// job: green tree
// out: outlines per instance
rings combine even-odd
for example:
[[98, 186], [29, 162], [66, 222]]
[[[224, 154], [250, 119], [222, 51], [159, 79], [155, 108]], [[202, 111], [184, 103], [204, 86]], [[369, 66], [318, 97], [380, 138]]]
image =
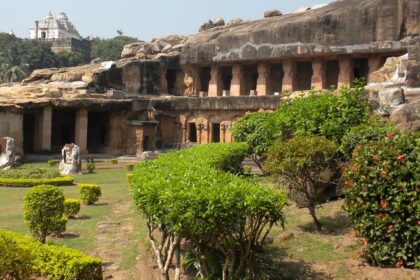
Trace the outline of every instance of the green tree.
[[319, 196], [320, 196], [319, 187], [328, 182], [323, 182], [322, 173], [334, 165], [334, 156], [337, 150], [337, 147], [334, 141], [329, 140], [322, 136], [297, 136], [285, 142], [279, 141], [270, 148], [268, 153], [267, 166], [271, 173], [277, 175], [280, 181], [289, 187], [289, 191], [294, 192], [300, 196], [291, 196], [294, 197], [299, 197], [301, 206], [308, 208], [318, 230], [322, 229], [321, 223], [317, 217], [316, 212], [316, 208], [320, 201]]
[[66, 51], [61, 51], [56, 54], [56, 64], [54, 64], [58, 67], [67, 67], [81, 65], [84, 63], [83, 57], [78, 53]]
[[138, 39], [132, 37], [124, 36], [117, 36], [111, 39], [96, 39], [93, 41], [92, 54], [92, 58], [99, 58], [103, 61], [117, 60], [121, 58], [121, 53], [125, 45], [133, 43], [138, 41]]
[[44, 185], [46, 186], [38, 186], [33, 188], [28, 191], [24, 198], [24, 217], [30, 231], [44, 244], [47, 236], [56, 232], [58, 228], [62, 228], [64, 212], [64, 201], [65, 201], [63, 192], [57, 187]]

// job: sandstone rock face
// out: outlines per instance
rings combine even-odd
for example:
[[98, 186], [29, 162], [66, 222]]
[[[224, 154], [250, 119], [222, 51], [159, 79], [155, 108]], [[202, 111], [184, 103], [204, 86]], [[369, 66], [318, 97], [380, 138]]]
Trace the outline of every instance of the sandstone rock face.
[[7, 137], [3, 137], [5, 138], [0, 138], [0, 169], [4, 169], [6, 170], [12, 168], [15, 162], [15, 141], [13, 138]]
[[124, 46], [121, 56], [122, 58], [139, 59], [139, 60], [148, 59], [158, 60], [162, 55], [160, 54], [166, 54], [170, 56], [174, 56], [179, 55], [179, 51], [181, 51], [183, 44], [188, 37], [175, 35], [171, 35], [161, 38], [152, 40], [151, 42], [138, 42], [134, 43]]
[[62, 159], [59, 166], [60, 174], [64, 176], [71, 175], [75, 175], [80, 173], [81, 172], [81, 168], [80, 149], [78, 145], [72, 144], [67, 144], [63, 147], [62, 152]]
[[333, 2], [320, 8], [314, 9], [297, 14], [287, 14], [283, 16], [245, 22], [238, 25], [230, 25], [214, 28], [209, 21], [201, 28], [201, 32], [193, 36], [185, 43], [181, 56], [181, 64], [194, 64], [218, 62], [244, 61], [251, 60], [296, 57], [333, 54], [338, 55], [342, 54], [396, 51], [407, 50], [408, 42], [401, 40], [409, 36], [418, 36], [418, 23], [420, 0], [407, 0], [403, 1], [395, 0], [347, 0]]
[[400, 57], [388, 57], [383, 67], [377, 71], [373, 72], [369, 77], [370, 83], [387, 83], [391, 84], [400, 83], [404, 83], [406, 79], [407, 72], [408, 58], [407, 54]]
[[275, 9], [267, 11], [264, 14], [264, 18], [268, 18], [272, 17], [281, 16], [282, 14], [279, 10]]
[[399, 124], [395, 127], [403, 132], [412, 131], [420, 131], [420, 98], [411, 103], [405, 104], [401, 106], [392, 113], [390, 117], [391, 120], [396, 122]]
[[209, 20], [200, 27], [199, 32], [202, 32], [207, 30], [212, 29], [216, 27], [223, 26], [225, 25], [225, 22], [223, 18], [219, 17], [217, 17], [217, 18], [213, 20]]

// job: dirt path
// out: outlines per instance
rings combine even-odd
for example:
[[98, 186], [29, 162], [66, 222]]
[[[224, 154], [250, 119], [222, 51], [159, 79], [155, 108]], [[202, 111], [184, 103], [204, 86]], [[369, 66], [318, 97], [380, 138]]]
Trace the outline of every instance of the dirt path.
[[97, 248], [95, 251], [95, 255], [99, 256], [103, 261], [104, 274], [104, 279], [112, 279], [125, 280], [134, 279], [129, 275], [133, 272], [129, 269], [122, 269], [122, 263], [125, 252], [129, 247], [130, 242], [129, 237], [134, 230], [134, 218], [129, 214], [132, 210], [132, 202], [130, 198], [126, 200], [120, 201], [114, 204], [112, 211], [106, 218], [106, 220], [98, 224], [96, 238]]

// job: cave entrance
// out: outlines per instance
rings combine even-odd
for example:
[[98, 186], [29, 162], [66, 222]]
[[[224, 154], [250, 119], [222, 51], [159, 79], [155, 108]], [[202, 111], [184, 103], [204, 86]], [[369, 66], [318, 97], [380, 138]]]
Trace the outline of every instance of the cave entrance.
[[193, 143], [196, 143], [197, 141], [197, 134], [196, 123], [192, 122], [193, 123], [189, 123], [188, 132], [189, 130], [188, 139], [189, 141]]
[[23, 147], [24, 153], [31, 153], [35, 152], [36, 126], [36, 117], [35, 113], [25, 113], [23, 116]]
[[283, 70], [283, 66], [280, 62], [280, 64], [271, 64], [270, 67], [270, 74], [269, 78], [270, 84], [270, 92], [267, 94], [273, 94], [276, 92], [281, 93], [282, 91], [282, 87], [284, 74]]
[[212, 143], [219, 143], [220, 141], [220, 123], [212, 123], [211, 127], [212, 131], [211, 130], [212, 136]]
[[325, 62], [326, 71], [325, 69], [326, 88], [329, 88], [334, 87], [335, 89], [338, 87], [339, 71], [339, 61], [337, 60], [329, 60]]
[[233, 77], [232, 72], [232, 67], [230, 66], [223, 66], [225, 67], [221, 67], [222, 81], [223, 91], [225, 91], [230, 92], [232, 77]]
[[205, 92], [207, 93], [209, 89], [209, 85], [211, 78], [211, 71], [210, 67], [202, 67], [200, 73], [200, 82], [201, 86], [200, 91]]
[[52, 121], [51, 142], [52, 150], [55, 152], [61, 151], [62, 147], [66, 144], [70, 144], [75, 142], [75, 123], [76, 115], [74, 110], [53, 110], [52, 115]]
[[312, 66], [312, 62], [310, 61], [302, 61], [296, 63], [296, 70], [294, 82], [294, 86], [293, 91], [297, 91], [311, 90], [312, 80], [313, 71]]
[[250, 95], [250, 91], [256, 91], [258, 78], [258, 70], [257, 65], [245, 65], [244, 67], [243, 65], [244, 81], [244, 91], [245, 95]]
[[166, 77], [167, 83], [168, 93], [174, 95], [175, 93], [176, 83], [177, 71], [173, 69], [168, 69], [166, 73]]
[[354, 79], [359, 79], [363, 78], [367, 80], [368, 78], [369, 70], [369, 66], [368, 59], [366, 58], [359, 58], [353, 60], [353, 75]]
[[88, 124], [87, 145], [89, 153], [98, 153], [103, 152], [102, 149], [109, 145], [109, 133], [110, 129], [109, 114], [106, 112], [88, 112]]

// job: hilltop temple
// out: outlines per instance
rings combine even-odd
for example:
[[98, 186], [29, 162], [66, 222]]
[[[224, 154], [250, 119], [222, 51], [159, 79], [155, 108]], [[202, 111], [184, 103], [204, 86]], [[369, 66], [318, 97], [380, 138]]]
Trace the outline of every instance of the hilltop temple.
[[[384, 111], [400, 123], [400, 129], [420, 129], [420, 123], [420, 19], [420, 0], [346, 0], [309, 8], [301, 9], [292, 13], [268, 12], [263, 19], [245, 21], [238, 18], [227, 23], [220, 18], [204, 24], [197, 34], [190, 36], [170, 36], [147, 42], [138, 42], [125, 47], [120, 60], [69, 68], [36, 70], [20, 84], [5, 84], [0, 86], [0, 137], [7, 136], [14, 138], [18, 154], [32, 153], [57, 152], [67, 143], [79, 144], [82, 153], [99, 153], [141, 155], [143, 151], [179, 146], [188, 143], [231, 142], [231, 126], [248, 111], [277, 108], [285, 99], [312, 88], [319, 90], [351, 84], [354, 78], [366, 78], [370, 83], [369, 97], [378, 103], [378, 110]], [[35, 36], [41, 38], [60, 35], [60, 28], [52, 35], [44, 30], [42, 19]], [[55, 25], [63, 26], [65, 17], [60, 15]]]
[[87, 62], [90, 58], [90, 43], [86, 40], [83, 39], [73, 24], [69, 20], [66, 14], [62, 12], [56, 17], [53, 16], [51, 12], [44, 18], [36, 21], [31, 25], [29, 39], [47, 41], [51, 42], [52, 46], [52, 51], [56, 53], [62, 51], [66, 51], [79, 53]]

